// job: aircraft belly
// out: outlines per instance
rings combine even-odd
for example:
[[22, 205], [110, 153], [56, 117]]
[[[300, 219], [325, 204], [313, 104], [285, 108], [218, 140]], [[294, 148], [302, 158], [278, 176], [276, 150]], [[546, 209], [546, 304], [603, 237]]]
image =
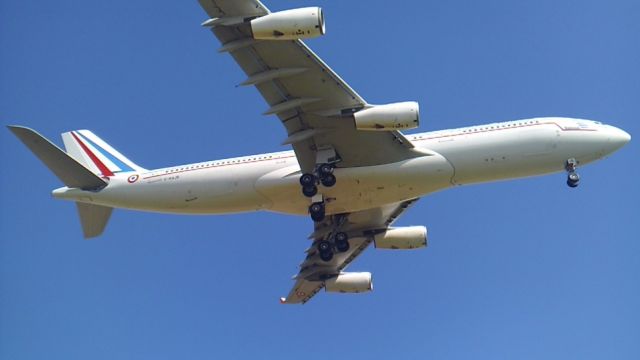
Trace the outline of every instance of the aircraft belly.
[[232, 169], [204, 169], [195, 171], [144, 178], [144, 176], [133, 184], [123, 179], [113, 178], [109, 186], [92, 197], [92, 202], [110, 206], [149, 211], [173, 213], [211, 214], [254, 211], [269, 207], [269, 202], [255, 190], [254, 185], [257, 175]]
[[[551, 126], [523, 131], [519, 130], [507, 130], [493, 133], [479, 134], [469, 134], [458, 138], [455, 143], [441, 144], [434, 144], [433, 149], [442, 153], [452, 164], [455, 169], [453, 181], [456, 185], [476, 183], [529, 176], [563, 170], [563, 160], [558, 152], [559, 131]], [[510, 134], [505, 134], [506, 131], [514, 131]]]
[[238, 167], [234, 169], [217, 170], [216, 172], [200, 178], [195, 178], [185, 184], [182, 195], [186, 204], [186, 212], [214, 214], [223, 213], [236, 213], [260, 210], [269, 207], [269, 201], [258, 193], [254, 188], [255, 180], [259, 175], [255, 173], [255, 169]]
[[[350, 212], [362, 210], [417, 197], [446, 188], [451, 185], [450, 180], [454, 170], [442, 155], [435, 154], [390, 164], [365, 167], [341, 168], [336, 168], [334, 172], [337, 179], [337, 184], [329, 189], [319, 185], [319, 192], [324, 196], [327, 214]], [[271, 211], [296, 214], [307, 214], [311, 200], [302, 195], [299, 181], [300, 173], [297, 166], [279, 170], [261, 177], [256, 184], [257, 190], [271, 201]]]

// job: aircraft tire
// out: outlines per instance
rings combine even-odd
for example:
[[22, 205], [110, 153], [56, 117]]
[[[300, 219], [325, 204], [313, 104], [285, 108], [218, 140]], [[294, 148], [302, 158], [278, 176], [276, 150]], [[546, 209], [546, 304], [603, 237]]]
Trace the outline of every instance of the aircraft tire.
[[316, 181], [316, 180], [315, 176], [311, 174], [306, 173], [302, 175], [301, 176], [299, 180], [300, 184], [304, 187], [304, 186], [308, 186], [315, 185]]
[[326, 252], [331, 250], [331, 243], [328, 241], [323, 240], [318, 242], [317, 247], [319, 252]]
[[317, 222], [321, 221], [324, 219], [325, 215], [325, 207], [323, 203], [318, 202], [310, 205], [309, 210], [310, 215], [312, 219], [313, 220]]
[[340, 240], [340, 241], [336, 239], [335, 246], [336, 244], [336, 249], [340, 252], [345, 252], [349, 250], [350, 246], [348, 239]]
[[318, 172], [321, 178], [332, 174], [333, 172], [333, 166], [330, 164], [324, 163], [326, 164], [321, 164], [318, 168]]
[[575, 173], [571, 173], [568, 175], [568, 179], [572, 181], [577, 183], [580, 179], [579, 174]]
[[337, 180], [336, 179], [335, 175], [331, 174], [329, 174], [322, 177], [321, 180], [322, 185], [326, 187], [331, 187], [335, 185]]
[[320, 252], [319, 255], [321, 259], [322, 260], [326, 262], [331, 261], [333, 257], [334, 256], [333, 251], [329, 250], [328, 251]]
[[567, 181], [567, 185], [570, 187], [574, 188], [578, 186], [580, 179], [580, 175], [574, 172], [572, 172], [568, 174]]
[[303, 195], [310, 198], [316, 195], [318, 191], [318, 190], [317, 186], [313, 185], [308, 185], [310, 186], [303, 186], [302, 191]]

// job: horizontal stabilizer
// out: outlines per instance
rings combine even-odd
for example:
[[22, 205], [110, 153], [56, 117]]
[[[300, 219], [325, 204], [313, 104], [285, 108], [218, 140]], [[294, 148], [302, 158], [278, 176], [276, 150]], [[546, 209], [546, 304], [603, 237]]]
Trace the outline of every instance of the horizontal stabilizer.
[[54, 144], [32, 129], [20, 126], [7, 126], [51, 171], [69, 188], [94, 189], [102, 188], [108, 184], [105, 181], [74, 159]]
[[86, 238], [92, 238], [100, 235], [104, 230], [114, 208], [91, 204], [76, 202], [77, 207], [83, 230], [84, 236]]

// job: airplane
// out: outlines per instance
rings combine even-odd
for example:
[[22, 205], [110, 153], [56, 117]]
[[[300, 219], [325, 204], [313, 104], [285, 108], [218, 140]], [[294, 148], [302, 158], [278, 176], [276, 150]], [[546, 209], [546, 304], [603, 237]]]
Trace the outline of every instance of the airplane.
[[597, 121], [560, 117], [543, 117], [413, 134], [401, 133], [419, 127], [419, 103], [412, 101], [378, 105], [369, 104], [313, 52], [302, 40], [325, 35], [325, 19], [321, 8], [311, 7], [272, 12], [258, 0], [198, 0], [209, 18], [202, 23], [221, 41], [220, 53], [229, 53], [248, 76], [240, 85], [256, 87], [270, 107], [263, 114], [278, 116], [288, 134], [281, 144], [291, 146], [292, 150], [216, 160], [156, 169], [147, 169], [137, 165], [89, 130], [68, 131], [62, 134], [65, 151], [32, 129], [15, 125], [7, 127], [66, 185], [52, 191], [54, 198], [76, 202], [84, 237], [92, 239], [103, 232], [114, 208], [177, 214], [221, 214], [263, 211], [309, 216], [313, 222], [312, 239], [290, 293], [280, 301], [286, 304], [304, 304], [320, 291], [344, 293], [361, 293], [373, 290], [370, 272], [345, 272], [346, 267], [370, 245], [383, 249], [414, 249], [426, 247], [428, 238], [426, 226], [393, 227], [394, 222], [422, 196], [458, 186], [565, 172], [568, 186], [575, 189], [579, 183], [578, 167], [607, 157], [630, 141], [630, 135], [621, 129]]

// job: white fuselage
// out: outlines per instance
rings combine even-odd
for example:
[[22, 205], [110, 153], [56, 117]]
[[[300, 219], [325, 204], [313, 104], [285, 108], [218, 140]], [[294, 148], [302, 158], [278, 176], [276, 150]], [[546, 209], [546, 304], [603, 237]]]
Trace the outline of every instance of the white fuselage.
[[[338, 183], [332, 188], [322, 188], [327, 214], [353, 212], [414, 198], [454, 186], [532, 176], [563, 171], [567, 159], [574, 158], [582, 165], [600, 159], [617, 150], [629, 140], [629, 135], [617, 128], [592, 121], [562, 118], [538, 118], [455, 129], [407, 135], [418, 149], [424, 150], [425, 155], [394, 163], [372, 166], [334, 169]], [[138, 173], [122, 173], [110, 178], [108, 186], [96, 192], [65, 188], [54, 190], [54, 197], [114, 207], [159, 212], [193, 214], [219, 214], [263, 210], [302, 215], [307, 214], [310, 200], [302, 195], [299, 181], [300, 169], [293, 151], [286, 151], [184, 165]]]

